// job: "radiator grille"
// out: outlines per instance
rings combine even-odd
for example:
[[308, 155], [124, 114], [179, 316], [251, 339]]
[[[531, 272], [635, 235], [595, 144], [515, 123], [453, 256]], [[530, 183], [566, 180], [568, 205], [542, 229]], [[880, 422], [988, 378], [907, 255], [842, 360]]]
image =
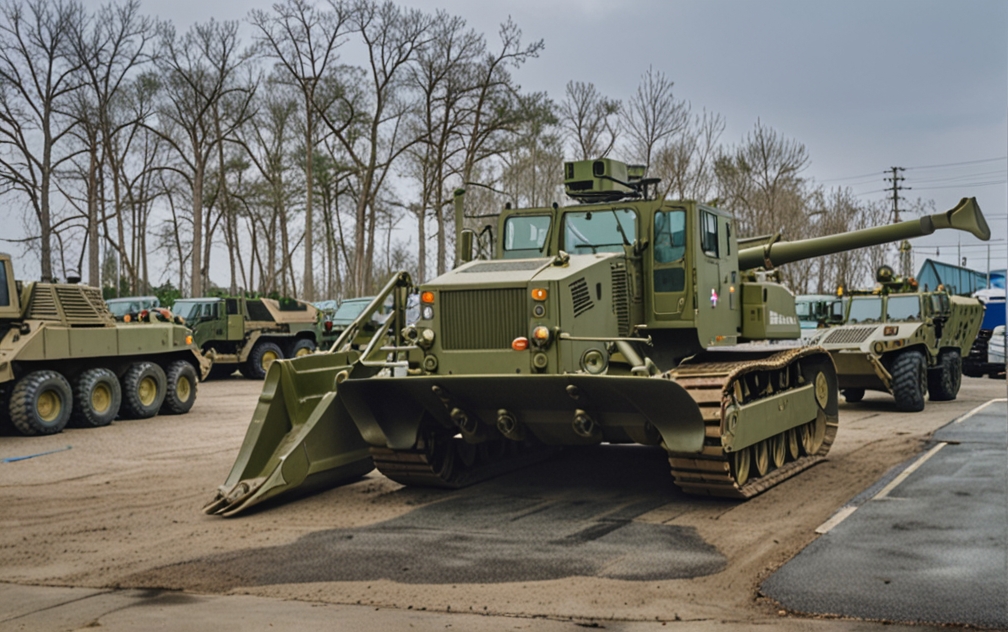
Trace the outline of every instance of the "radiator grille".
[[442, 345], [445, 350], [488, 349], [509, 349], [514, 338], [527, 335], [526, 294], [524, 287], [503, 289], [442, 291], [440, 295], [442, 315]]
[[868, 339], [877, 328], [876, 326], [868, 326], [870, 327], [844, 328], [837, 329], [829, 333], [821, 344], [859, 344]]
[[583, 277], [569, 284], [571, 295], [573, 311], [575, 317], [579, 316], [590, 309], [594, 306], [592, 301], [586, 280]]
[[628, 298], [627, 276], [625, 268], [621, 265], [614, 263], [611, 268], [613, 305], [613, 310], [617, 318], [620, 336], [625, 337], [630, 336], [630, 320]]

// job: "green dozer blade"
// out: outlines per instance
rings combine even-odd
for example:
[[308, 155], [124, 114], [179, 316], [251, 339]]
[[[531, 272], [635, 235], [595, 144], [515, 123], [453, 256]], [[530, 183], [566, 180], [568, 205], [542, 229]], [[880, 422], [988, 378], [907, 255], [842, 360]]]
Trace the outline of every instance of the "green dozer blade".
[[661, 377], [597, 376], [582, 374], [562, 375], [515, 375], [431, 376], [350, 378], [340, 385], [340, 397], [367, 443], [397, 450], [411, 449], [416, 441], [425, 415], [447, 428], [458, 427], [463, 434], [473, 436], [497, 436], [501, 426], [514, 428], [512, 439], [521, 436], [526, 429], [541, 442], [551, 445], [586, 445], [617, 437], [647, 444], [664, 443], [669, 450], [680, 452], [701, 452], [705, 434], [704, 420], [697, 404], [678, 383]]
[[205, 513], [230, 516], [292, 489], [307, 490], [334, 486], [357, 479], [374, 468], [369, 449], [336, 393], [336, 378], [343, 371], [350, 371], [360, 356], [355, 350], [335, 353], [314, 354], [291, 360], [278, 360], [272, 364], [265, 379], [261, 395], [237, 459], [227, 479], [204, 509]]

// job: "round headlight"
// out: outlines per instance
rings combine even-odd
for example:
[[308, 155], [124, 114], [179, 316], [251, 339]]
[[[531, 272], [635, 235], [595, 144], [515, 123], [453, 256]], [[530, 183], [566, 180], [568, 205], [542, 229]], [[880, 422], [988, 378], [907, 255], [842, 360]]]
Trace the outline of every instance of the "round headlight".
[[605, 352], [598, 349], [593, 348], [585, 351], [581, 359], [581, 366], [583, 370], [591, 374], [596, 375], [603, 373], [607, 368], [608, 360]]
[[883, 353], [884, 349], [884, 344], [880, 341], [876, 341], [873, 346], [874, 351], [877, 355], [881, 355]]
[[538, 347], [545, 346], [550, 341], [550, 330], [545, 326], [539, 325], [532, 330], [532, 339]]
[[432, 305], [423, 305], [421, 308], [421, 318], [424, 320], [432, 320], [434, 317], [434, 309]]

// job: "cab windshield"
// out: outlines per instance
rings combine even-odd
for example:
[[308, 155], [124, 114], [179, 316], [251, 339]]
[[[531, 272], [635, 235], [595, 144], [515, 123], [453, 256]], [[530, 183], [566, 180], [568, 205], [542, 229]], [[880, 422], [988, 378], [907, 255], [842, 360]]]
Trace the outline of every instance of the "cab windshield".
[[634, 211], [627, 209], [609, 209], [603, 210], [568, 212], [564, 214], [563, 249], [572, 254], [596, 254], [602, 252], [611, 252], [622, 253], [624, 246], [631, 245], [634, 237], [637, 233], [637, 217]]
[[866, 323], [881, 322], [882, 316], [882, 297], [859, 297], [851, 300], [847, 323]]
[[517, 215], [507, 218], [505, 223], [504, 232], [503, 256], [507, 259], [520, 258], [533, 258], [544, 256], [544, 248], [549, 232], [552, 217], [548, 215]]
[[916, 295], [910, 295], [906, 296], [890, 296], [887, 301], [887, 321], [919, 321], [921, 318], [921, 313], [920, 298]]
[[182, 317], [187, 323], [192, 324], [204, 319], [216, 318], [217, 312], [217, 301], [210, 302], [187, 300], [179, 300], [174, 303], [173, 310], [175, 314]]
[[110, 311], [114, 316], [122, 317], [128, 314], [135, 314], [141, 311], [142, 307], [140, 302], [136, 301], [108, 301], [107, 304]]

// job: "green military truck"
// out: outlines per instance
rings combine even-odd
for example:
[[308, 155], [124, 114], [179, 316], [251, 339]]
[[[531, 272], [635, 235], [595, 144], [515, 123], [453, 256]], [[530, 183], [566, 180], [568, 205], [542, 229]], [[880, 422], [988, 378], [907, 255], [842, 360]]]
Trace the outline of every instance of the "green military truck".
[[96, 288], [72, 284], [15, 282], [11, 257], [0, 252], [0, 420], [9, 421], [23, 435], [57, 434], [69, 423], [81, 427], [105, 426], [117, 418], [148, 418], [160, 413], [177, 414], [188, 412], [196, 398], [197, 381], [208, 373], [211, 364], [201, 355], [186, 327], [165, 323], [152, 324], [141, 327], [117, 324]]
[[934, 401], [954, 400], [959, 390], [962, 376], [962, 359], [970, 350], [983, 318], [983, 307], [978, 299], [955, 296], [943, 291], [918, 291], [915, 283], [895, 277], [891, 268], [883, 266], [877, 274], [878, 288], [872, 292], [856, 293], [846, 298], [845, 324], [825, 330], [812, 342], [828, 349], [836, 365], [840, 389], [848, 402], [860, 402], [867, 389], [892, 393], [899, 410], [913, 412], [924, 410], [926, 394]]
[[239, 370], [246, 378], [263, 379], [271, 363], [278, 359], [298, 357], [314, 352], [327, 338], [318, 309], [307, 303], [293, 299], [277, 300], [266, 298], [259, 299], [207, 297], [177, 300], [172, 309], [192, 330], [195, 343], [214, 364], [212, 375], [223, 377]]

